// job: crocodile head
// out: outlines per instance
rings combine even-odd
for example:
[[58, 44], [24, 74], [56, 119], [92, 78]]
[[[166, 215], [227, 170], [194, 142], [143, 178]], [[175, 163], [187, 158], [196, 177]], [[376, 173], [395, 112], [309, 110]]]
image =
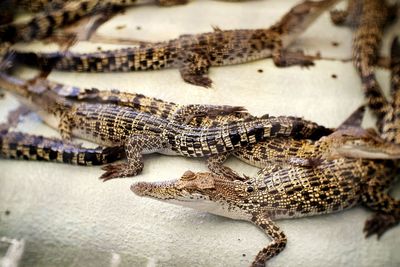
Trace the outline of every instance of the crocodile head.
[[179, 179], [163, 182], [139, 182], [132, 185], [131, 189], [135, 194], [156, 199], [169, 203], [180, 205], [215, 214], [231, 218], [249, 220], [251, 215], [242, 208], [241, 204], [247, 198], [246, 194], [250, 194], [246, 190], [247, 186], [246, 183], [239, 181], [231, 181], [223, 177], [207, 172], [194, 173], [190, 171], [186, 171]]
[[335, 131], [334, 133], [326, 137], [321, 138], [320, 142], [324, 143], [328, 147], [327, 158], [333, 158], [336, 156], [343, 156], [353, 158], [385, 159], [400, 159], [400, 145], [388, 142], [380, 137], [373, 129], [364, 129], [356, 127], [348, 127], [348, 128]]

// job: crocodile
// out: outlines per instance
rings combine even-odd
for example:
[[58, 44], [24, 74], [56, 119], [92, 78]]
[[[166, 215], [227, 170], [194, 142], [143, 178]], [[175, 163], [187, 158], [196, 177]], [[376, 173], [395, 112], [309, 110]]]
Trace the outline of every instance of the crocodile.
[[[115, 89], [109, 90], [100, 90], [96, 88], [83, 88], [52, 82], [46, 80], [46, 87], [55, 92], [60, 96], [79, 101], [83, 101], [91, 103], [106, 103], [129, 107], [135, 110], [152, 114], [167, 119], [174, 119], [180, 113], [190, 115], [192, 108], [188, 108], [184, 106], [139, 94], [120, 91]], [[293, 158], [298, 158], [296, 153], [306, 154], [310, 154], [309, 146], [314, 140], [292, 140], [292, 145], [289, 147], [284, 145], [286, 142], [286, 138], [274, 138], [267, 141], [261, 142], [241, 148], [236, 149], [230, 153], [222, 153], [208, 158], [208, 166], [214, 173], [235, 176], [234, 172], [222, 165], [227, 158], [231, 154], [237, 158], [253, 166], [261, 168], [271, 163], [270, 158], [275, 164], [280, 160], [281, 163], [288, 161], [288, 157]], [[242, 111], [237, 113], [229, 113], [221, 115], [208, 113], [201, 116], [189, 117], [186, 121], [189, 125], [200, 127], [216, 127], [231, 122], [243, 121], [251, 119], [256, 117]], [[356, 150], [353, 146], [349, 155], [349, 149], [344, 150], [343, 148], [337, 153], [342, 155], [369, 157], [366, 151]], [[379, 151], [385, 151], [387, 158], [397, 157], [398, 148], [388, 145], [384, 148], [381, 144]], [[348, 119], [348, 120], [360, 123], [362, 118], [360, 115], [364, 106]], [[373, 133], [368, 133], [368, 138], [372, 140], [376, 140], [377, 144], [382, 142], [381, 138]], [[393, 82], [397, 81], [396, 75], [393, 75]], [[371, 150], [371, 155], [375, 155], [376, 151]], [[392, 61], [397, 60], [392, 55]], [[392, 74], [396, 72], [393, 66]], [[296, 150], [291, 147], [300, 147]], [[339, 143], [337, 147], [344, 145]], [[186, 112], [181, 112], [182, 108]], [[386, 125], [390, 125], [387, 121]], [[348, 123], [347, 121], [342, 124]]]
[[[226, 177], [207, 172], [194, 173], [190, 171], [184, 173], [180, 179], [166, 182], [143, 182], [135, 183], [131, 188], [134, 193], [140, 196], [150, 197], [170, 203], [188, 207], [235, 219], [250, 221], [262, 229], [273, 241], [258, 253], [251, 266], [265, 266], [265, 262], [278, 254], [286, 247], [287, 237], [274, 220], [293, 218], [330, 213], [348, 209], [361, 203], [378, 212], [372, 219], [368, 220], [364, 229], [368, 236], [374, 234], [381, 235], [389, 228], [397, 224], [400, 218], [400, 203], [382, 191], [389, 188], [399, 170], [398, 163], [389, 160], [385, 161], [341, 158], [334, 160], [323, 162], [313, 167], [293, 166], [280, 168], [275, 166], [269, 166], [258, 176], [241, 180], [231, 180]], [[292, 145], [289, 140], [286, 145]]]
[[[288, 240], [286, 235], [279, 227], [275, 220], [326, 214], [342, 211], [358, 205], [366, 206], [376, 212], [365, 224], [363, 231], [367, 237], [375, 235], [379, 238], [388, 230], [400, 223], [400, 201], [393, 198], [387, 192], [397, 179], [400, 171], [400, 158], [382, 157], [381, 152], [386, 155], [386, 147], [399, 147], [400, 143], [389, 143], [387, 138], [369, 130], [360, 129], [360, 109], [332, 134], [317, 141], [306, 140], [280, 139], [277, 147], [265, 145], [264, 149], [274, 151], [266, 154], [259, 153], [254, 156], [264, 163], [263, 169], [254, 177], [231, 175], [224, 176], [217, 173], [187, 171], [179, 179], [161, 182], [136, 182], [130, 188], [136, 195], [147, 197], [212, 213], [234, 219], [250, 221], [263, 230], [273, 242], [258, 252], [251, 266], [264, 266], [267, 261], [284, 250]], [[392, 47], [392, 95], [400, 90], [398, 71], [400, 62], [397, 58], [398, 41], [394, 41]], [[395, 134], [400, 135], [400, 123], [395, 129], [393, 124], [390, 128]], [[340, 149], [346, 149], [349, 154], [341, 155]]]
[[[165, 119], [174, 120], [189, 124], [193, 126], [204, 127], [216, 126], [231, 121], [249, 119], [254, 117], [248, 113], [244, 107], [224, 105], [212, 105], [194, 104], [182, 105], [152, 97], [149, 97], [142, 94], [124, 92], [117, 89], [102, 90], [92, 87], [88, 88], [69, 85], [44, 79], [38, 76], [36, 80], [27, 87], [32, 93], [39, 91], [49, 90], [53, 92], [58, 96], [67, 100], [71, 100], [79, 102], [113, 104], [132, 108], [136, 111], [143, 112], [158, 116]], [[13, 84], [18, 87], [23, 87], [26, 81], [15, 78], [3, 76], [3, 86], [13, 92]]]
[[[131, 108], [112, 104], [80, 103], [66, 100], [53, 91], [44, 89], [38, 86], [15, 82], [16, 78], [9, 77], [5, 74], [0, 74], [0, 86], [21, 96], [20, 98], [34, 109], [49, 125], [59, 129], [64, 140], [70, 140], [72, 135], [106, 146], [116, 146], [121, 145], [125, 146], [128, 163], [109, 165], [102, 168], [107, 171], [101, 177], [105, 180], [113, 178], [130, 176], [138, 174], [143, 169], [142, 154], [156, 152], [194, 157], [205, 157], [234, 150], [266, 139], [275, 136], [291, 136], [299, 138], [305, 137], [313, 139], [329, 134], [332, 130], [301, 118], [280, 116], [276, 117], [268, 116], [223, 124], [215, 127], [195, 127], [178, 120], [169, 120], [144, 112], [136, 111]], [[222, 106], [221, 110], [225, 110], [226, 106]]]
[[182, 35], [178, 38], [167, 41], [149, 44], [142, 44], [138, 47], [81, 54], [77, 53], [62, 53], [58, 52], [48, 53], [17, 52], [17, 58], [23, 62], [37, 66], [47, 71], [54, 69], [58, 70], [88, 72], [121, 72], [143, 70], [152, 70], [168, 68], [178, 68], [184, 81], [199, 86], [210, 87], [212, 82], [206, 75], [210, 66], [217, 66], [238, 64], [271, 57], [277, 66], [289, 66], [294, 65], [309, 66], [313, 64], [312, 57], [306, 56], [301, 52], [285, 51], [289, 44], [327, 9], [339, 0], [324, 0], [319, 2], [305, 1], [295, 6], [278, 22], [267, 29], [256, 29], [222, 30], [215, 27], [213, 32], [198, 34], [188, 34]]
[[385, 0], [349, 0], [347, 10], [333, 10], [331, 13], [331, 19], [334, 24], [348, 26], [353, 29], [352, 52], [352, 57], [353, 63], [361, 79], [362, 87], [370, 108], [377, 117], [379, 122], [387, 114], [389, 105], [383, 94], [375, 75], [375, 68], [379, 55], [379, 51], [385, 27], [395, 20], [397, 9], [397, 4], [391, 5]]

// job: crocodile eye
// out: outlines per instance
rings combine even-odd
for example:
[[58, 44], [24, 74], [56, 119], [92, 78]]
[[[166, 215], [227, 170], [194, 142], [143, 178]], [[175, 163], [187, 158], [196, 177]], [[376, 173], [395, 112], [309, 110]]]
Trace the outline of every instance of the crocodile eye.
[[247, 187], [246, 191], [249, 193], [253, 192], [254, 190], [255, 189], [251, 186]]

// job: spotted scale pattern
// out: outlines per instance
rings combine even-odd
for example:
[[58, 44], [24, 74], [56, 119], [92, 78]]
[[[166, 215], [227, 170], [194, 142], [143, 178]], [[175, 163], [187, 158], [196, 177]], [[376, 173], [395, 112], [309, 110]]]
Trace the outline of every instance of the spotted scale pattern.
[[[168, 202], [206, 211], [231, 218], [251, 221], [263, 230], [273, 241], [259, 252], [250, 266], [265, 266], [265, 262], [280, 253], [286, 245], [287, 238], [280, 228], [275, 224], [275, 220], [331, 213], [348, 209], [360, 203], [376, 212], [366, 223], [363, 230], [367, 237], [375, 234], [379, 237], [400, 222], [400, 201], [393, 198], [387, 192], [398, 178], [400, 169], [400, 160], [386, 160], [338, 157], [334, 159], [328, 159], [321, 157], [333, 149], [335, 137], [341, 131], [346, 132], [343, 136], [362, 146], [383, 146], [387, 144], [387, 139], [378, 139], [372, 135], [363, 136], [358, 133], [363, 130], [349, 131], [352, 122], [357, 126], [362, 122], [356, 112], [332, 134], [317, 141], [305, 140], [297, 140], [290, 138], [274, 138], [259, 143], [252, 148], [243, 148], [234, 153], [263, 168], [256, 177], [240, 177], [232, 171], [224, 169], [216, 173], [194, 173], [190, 171], [185, 172], [179, 180], [155, 183], [140, 182], [132, 185], [131, 190], [138, 195], [150, 197]], [[395, 39], [392, 46], [392, 95], [398, 94], [398, 44]], [[382, 120], [383, 130], [389, 124], [395, 135], [399, 136], [400, 127], [389, 120]], [[227, 154], [220, 154], [216, 160], [223, 162]], [[397, 105], [392, 105], [394, 114], [398, 112]], [[351, 131], [356, 135], [350, 136]]]
[[363, 89], [369, 106], [378, 118], [382, 119], [388, 111], [388, 104], [382, 93], [380, 86], [375, 76], [375, 66], [378, 58], [384, 29], [393, 19], [395, 15], [396, 6], [390, 6], [386, 0], [350, 0], [347, 10], [343, 11], [336, 11], [332, 13], [332, 21], [338, 25], [348, 25], [354, 29], [353, 36], [353, 50], [352, 54], [353, 62], [358, 72], [361, 79]]
[[[145, 113], [135, 112], [130, 108], [107, 104], [84, 104], [75, 105], [69, 115], [69, 124], [73, 135], [107, 146], [125, 145], [133, 136], [154, 136], [158, 138], [160, 145], [148, 150], [152, 152], [158, 152], [170, 154], [177, 154], [189, 157], [203, 157], [226, 152], [276, 136], [314, 137], [329, 134], [331, 130], [300, 118], [288, 117], [272, 117], [224, 124], [218, 127], [200, 128], [178, 123]], [[128, 160], [137, 162], [137, 160], [128, 158], [130, 154], [127, 150]], [[139, 155], [135, 151], [132, 155]]]
[[141, 94], [123, 92], [116, 89], [106, 90], [100, 90], [96, 88], [81, 88], [53, 82], [46, 80], [40, 82], [49, 89], [55, 92], [60, 96], [75, 100], [93, 103], [104, 103], [115, 104], [121, 106], [126, 106], [140, 112], [144, 112], [164, 118], [187, 124], [188, 123], [194, 126], [215, 126], [222, 123], [240, 119], [241, 118], [250, 117], [243, 107], [224, 105], [205, 105], [199, 104], [181, 105], [146, 96]]
[[[267, 165], [261, 173], [255, 177], [235, 180], [211, 173], [194, 173], [187, 171], [179, 180], [155, 183], [149, 182], [141, 182], [133, 184], [131, 188], [137, 195], [150, 197], [172, 203], [199, 209], [232, 218], [251, 221], [265, 231], [273, 241], [258, 253], [251, 266], [264, 266], [266, 261], [275, 256], [283, 250], [288, 240], [274, 220], [303, 217], [338, 212], [352, 207], [358, 204], [363, 204], [375, 210], [384, 211], [367, 222], [365, 230], [369, 235], [386, 231], [400, 220], [399, 213], [400, 202], [394, 200], [384, 193], [394, 182], [400, 169], [399, 161], [383, 160], [371, 160], [341, 158], [334, 160], [324, 160], [318, 165], [311, 167], [292, 165]], [[290, 145], [294, 140], [287, 139], [286, 145]], [[197, 199], [202, 204], [197, 206]]]
[[284, 16], [282, 20], [274, 25], [269, 29], [239, 30], [222, 30], [215, 28], [214, 32], [193, 35], [187, 34], [173, 40], [151, 44], [144, 44], [136, 48], [128, 48], [110, 51], [79, 54], [75, 53], [17, 53], [19, 59], [29, 64], [33, 64], [47, 70], [51, 69], [86, 72], [104, 72], [150, 70], [169, 68], [178, 68], [184, 81], [198, 86], [210, 87], [212, 82], [206, 75], [210, 66], [216, 66], [236, 64], [257, 60], [262, 58], [273, 57], [276, 64], [280, 66], [288, 66], [298, 64], [306, 66], [313, 64], [311, 60], [300, 53], [289, 54], [285, 56], [281, 56], [283, 51], [299, 33], [303, 31], [325, 10], [334, 4], [338, 0], [325, 0], [317, 2], [306, 1], [295, 6]]
[[[77, 132], [85, 133], [88, 136], [95, 136], [98, 142], [104, 144], [119, 144], [134, 134], [155, 134], [161, 136], [169, 143], [168, 147], [173, 150], [187, 156], [204, 156], [212, 154], [212, 151], [219, 153], [231, 150], [238, 147], [254, 143], [272, 136], [285, 136], [306, 137], [321, 136], [321, 133], [330, 133], [330, 130], [309, 121], [294, 117], [271, 117], [263, 119], [255, 119], [243, 122], [241, 121], [210, 128], [198, 128], [188, 125], [184, 125], [180, 124], [141, 112], [136, 112], [129, 108], [108, 104], [86, 104], [82, 103], [76, 106], [70, 117], [73, 119], [72, 123]], [[207, 151], [200, 150], [202, 142], [207, 142]]]
[[382, 137], [389, 142], [400, 144], [400, 135], [397, 130], [398, 126], [400, 123], [400, 45], [397, 38], [392, 42], [391, 53], [391, 99], [388, 105], [388, 111], [383, 119], [384, 123], [382, 127], [381, 126]]

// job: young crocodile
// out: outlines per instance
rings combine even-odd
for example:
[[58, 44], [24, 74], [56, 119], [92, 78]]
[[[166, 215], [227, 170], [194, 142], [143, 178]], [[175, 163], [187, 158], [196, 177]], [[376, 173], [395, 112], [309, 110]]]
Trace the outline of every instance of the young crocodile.
[[334, 24], [339, 25], [346, 25], [353, 28], [353, 45], [352, 59], [361, 79], [363, 90], [367, 99], [369, 106], [373, 111], [380, 121], [387, 112], [388, 104], [382, 93], [382, 91], [375, 76], [375, 66], [379, 56], [379, 51], [381, 44], [383, 32], [386, 26], [393, 21], [396, 15], [397, 5], [389, 5], [386, 0], [350, 0], [347, 9], [342, 11], [337, 10], [331, 11], [331, 18]]
[[398, 162], [388, 161], [379, 161], [341, 158], [336, 160], [323, 162], [313, 168], [297, 166], [278, 168], [270, 167], [254, 178], [233, 181], [221, 176], [211, 173], [199, 173], [187, 172], [178, 180], [166, 182], [154, 183], [139, 182], [131, 186], [133, 192], [141, 196], [145, 196], [231, 218], [250, 221], [260, 227], [272, 239], [271, 243], [260, 251], [251, 266], [265, 266], [265, 262], [282, 251], [286, 247], [287, 237], [274, 221], [280, 219], [294, 218], [336, 212], [350, 208], [361, 203], [371, 208], [379, 213], [369, 220], [364, 229], [368, 236], [375, 233], [380, 235], [387, 229], [396, 224], [400, 218], [400, 203], [383, 192], [389, 188], [399, 170]]
[[[166, 182], [139, 182], [132, 185], [131, 190], [136, 194], [220, 215], [231, 218], [250, 221], [266, 232], [273, 241], [258, 253], [251, 266], [265, 266], [265, 262], [280, 253], [286, 247], [287, 237], [274, 220], [302, 217], [342, 211], [361, 204], [374, 210], [376, 214], [366, 222], [364, 229], [367, 237], [377, 234], [378, 238], [386, 231], [400, 222], [400, 201], [391, 197], [387, 192], [398, 176], [400, 169], [400, 160], [392, 160], [353, 158], [343, 157], [337, 154], [332, 155], [332, 151], [338, 151], [338, 144], [348, 145], [367, 153], [374, 151], [379, 159], [379, 150], [393, 145], [399, 147], [400, 143], [392, 144], [373, 136], [371, 132], [349, 126], [345, 124], [329, 137], [314, 142], [307, 140], [280, 139], [279, 147], [268, 146], [267, 142], [265, 148], [275, 152], [255, 155], [266, 164], [255, 178], [217, 175], [213, 173], [187, 171], [180, 179]], [[392, 48], [392, 64], [394, 68], [392, 94], [396, 94], [400, 89], [398, 68], [400, 64], [400, 60], [393, 60], [397, 55]], [[360, 120], [353, 115], [349, 121], [359, 127]], [[400, 136], [400, 123], [391, 130]], [[395, 41], [393, 47], [399, 47]], [[332, 158], [326, 157], [331, 154]]]
[[193, 35], [187, 34], [172, 40], [148, 45], [146, 44], [138, 48], [129, 48], [112, 51], [98, 52], [85, 54], [69, 53], [25, 53], [21, 52], [17, 53], [20, 60], [48, 70], [54, 69], [59, 70], [70, 70], [86, 72], [103, 72], [149, 70], [168, 68], [179, 68], [182, 77], [186, 82], [196, 85], [207, 87], [211, 86], [211, 80], [205, 76], [211, 66], [238, 64], [263, 58], [272, 57], [277, 66], [289, 66], [297, 64], [307, 66], [312, 64], [311, 59], [298, 52], [289, 52], [285, 50], [291, 42], [327, 9], [337, 2], [337, 0], [324, 0], [319, 2], [306, 1], [295, 6], [277, 23], [268, 29], [240, 30], [221, 30], [216, 28], [214, 32]]
[[80, 103], [66, 100], [53, 91], [49, 90], [33, 93], [36, 90], [44, 90], [33, 85], [30, 90], [26, 84], [19, 85], [5, 77], [6, 75], [2, 74], [0, 81], [2, 87], [21, 95], [42, 117], [50, 125], [60, 129], [61, 134], [64, 139], [70, 139], [72, 135], [90, 140], [101, 145], [110, 146], [124, 145], [129, 164], [110, 165], [105, 167], [106, 172], [101, 178], [106, 179], [118, 177], [132, 176], [140, 172], [143, 166], [141, 154], [153, 152], [169, 153], [192, 157], [204, 157], [226, 152], [258, 142], [274, 136], [288, 136], [312, 138], [317, 138], [329, 134], [331, 130], [300, 118], [290, 117], [276, 117], [256, 118], [245, 121], [240, 121], [228, 123], [219, 126], [201, 128], [191, 126], [176, 120], [169, 120], [146, 113], [136, 111], [131, 108], [109, 104], [102, 104]]
[[[179, 112], [179, 110], [188, 110], [187, 106], [184, 106], [139, 94], [123, 92], [116, 90], [101, 90], [94, 88], [81, 88], [48, 81], [42, 81], [46, 83], [46, 87], [55, 92], [60, 96], [79, 101], [94, 103], [106, 103], [129, 107], [137, 111], [149, 113], [163, 118], [172, 119], [176, 118], [177, 114], [182, 113], [190, 115], [190, 111], [186, 112]], [[258, 143], [234, 150], [231, 154], [239, 159], [251, 165], [261, 168], [270, 164], [272, 159], [273, 163], [283, 163], [289, 160], [289, 158], [298, 158], [298, 153], [304, 156], [313, 152], [308, 150], [313, 140], [292, 140], [292, 147], [285, 146], [286, 138], [274, 138], [263, 142]], [[241, 112], [221, 115], [207, 113], [202, 116], [198, 116], [187, 122], [190, 125], [198, 127], [213, 127], [220, 126], [227, 123], [249, 120], [254, 117], [246, 113]], [[238, 177], [235, 173], [222, 165], [229, 155], [228, 153], [223, 153], [208, 158], [208, 166], [214, 173], [218, 173], [227, 176]], [[385, 150], [387, 157], [396, 157], [398, 150], [390, 146], [384, 147], [380, 146], [380, 150]], [[360, 110], [355, 115], [349, 118], [349, 120], [361, 123], [362, 118]], [[357, 156], [367, 156], [367, 152], [357, 151]], [[339, 153], [349, 155], [349, 152], [343, 150]], [[377, 137], [370, 134], [369, 138], [377, 139]], [[355, 152], [353, 147], [352, 156], [354, 157]], [[376, 151], [370, 151], [374, 156]], [[299, 148], [297, 150], [292, 148], [294, 146]], [[383, 140], [377, 140], [379, 143]]]

